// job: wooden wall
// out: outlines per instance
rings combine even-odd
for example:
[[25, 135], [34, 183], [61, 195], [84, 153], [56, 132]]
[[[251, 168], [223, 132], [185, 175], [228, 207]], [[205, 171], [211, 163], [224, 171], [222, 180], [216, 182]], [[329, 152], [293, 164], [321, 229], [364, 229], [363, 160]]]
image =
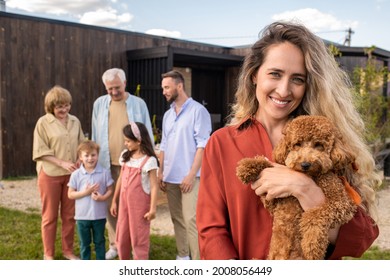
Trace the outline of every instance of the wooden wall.
[[[73, 96], [73, 101], [71, 113], [77, 116], [82, 123], [84, 132], [90, 133], [92, 108], [94, 100], [105, 92], [101, 77], [102, 73], [109, 68], [116, 67], [123, 68], [127, 73], [128, 65], [126, 51], [164, 46], [169, 46], [219, 54], [230, 54], [243, 56], [249, 51], [249, 47], [233, 49], [218, 46], [118, 30], [13, 14], [0, 11], [0, 148], [0, 177], [35, 175], [35, 164], [32, 160], [32, 145], [33, 129], [38, 118], [44, 114], [43, 101], [45, 93], [53, 86], [57, 84], [67, 88]], [[341, 65], [351, 71], [351, 67], [362, 62], [361, 54], [364, 48], [342, 48], [343, 57]], [[238, 73], [238, 68], [233, 68], [226, 72], [226, 90], [223, 100], [228, 103], [233, 102], [234, 98], [235, 84]], [[381, 57], [388, 67], [390, 52], [379, 49], [373, 54]], [[389, 97], [390, 85], [385, 89]], [[359, 53], [358, 57], [354, 57], [355, 53]], [[129, 91], [133, 91], [134, 86]]]
[[35, 164], [32, 160], [32, 142], [33, 132], [37, 119], [44, 114], [43, 101], [45, 93], [53, 86], [57, 84], [66, 88], [71, 92], [73, 99], [71, 114], [76, 115], [82, 123], [84, 132], [90, 133], [92, 108], [94, 100], [105, 92], [101, 79], [102, 74], [107, 68], [118, 67], [127, 70], [126, 51], [136, 49], [170, 45], [189, 49], [221, 53], [229, 53], [230, 49], [216, 46], [143, 34], [45, 19], [0, 12], [0, 84], [1, 116], [0, 127], [1, 131], [0, 168], [0, 177], [35, 175]]

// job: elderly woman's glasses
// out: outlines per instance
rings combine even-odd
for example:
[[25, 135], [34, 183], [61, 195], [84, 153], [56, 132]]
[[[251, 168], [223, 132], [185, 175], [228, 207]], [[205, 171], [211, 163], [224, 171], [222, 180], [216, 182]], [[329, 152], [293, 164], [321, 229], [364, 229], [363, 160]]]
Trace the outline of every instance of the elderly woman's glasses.
[[54, 107], [55, 110], [59, 110], [68, 109], [71, 107], [71, 104], [61, 104], [63, 105], [58, 105]]

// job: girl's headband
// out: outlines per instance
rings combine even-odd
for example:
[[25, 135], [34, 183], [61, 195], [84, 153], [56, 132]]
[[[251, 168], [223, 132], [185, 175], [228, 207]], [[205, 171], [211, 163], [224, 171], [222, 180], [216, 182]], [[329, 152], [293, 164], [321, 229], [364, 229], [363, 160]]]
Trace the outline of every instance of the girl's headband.
[[140, 131], [136, 123], [134, 122], [130, 122], [131, 129], [133, 134], [136, 138], [137, 140], [141, 142], [141, 138], [142, 140], [141, 136]]

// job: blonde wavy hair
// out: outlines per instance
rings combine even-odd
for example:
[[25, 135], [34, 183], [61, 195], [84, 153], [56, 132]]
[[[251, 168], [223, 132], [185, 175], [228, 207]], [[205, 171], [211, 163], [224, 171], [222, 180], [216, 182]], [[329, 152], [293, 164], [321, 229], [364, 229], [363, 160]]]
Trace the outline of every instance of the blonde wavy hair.
[[363, 133], [365, 128], [363, 120], [354, 106], [352, 87], [348, 74], [342, 70], [321, 39], [315, 35], [304, 26], [298, 23], [290, 22], [274, 22], [263, 29], [260, 39], [252, 46], [250, 53], [246, 56], [238, 78], [238, 86], [235, 96], [235, 102], [232, 107], [228, 126], [240, 124], [255, 115], [259, 106], [256, 96], [255, 87], [252, 81], [259, 68], [263, 63], [268, 50], [270, 46], [285, 42], [289, 42], [300, 48], [304, 56], [307, 73], [306, 90], [303, 100], [297, 109], [293, 112], [291, 117], [302, 115], [322, 115], [333, 121], [343, 135], [344, 139], [348, 139], [347, 144], [356, 156], [357, 172], [347, 172], [346, 177], [350, 184], [354, 186], [361, 196], [363, 201], [362, 205], [370, 214], [373, 219], [377, 219], [375, 195], [375, 190], [381, 183], [381, 179], [375, 168], [374, 160], [369, 148], [364, 140]]

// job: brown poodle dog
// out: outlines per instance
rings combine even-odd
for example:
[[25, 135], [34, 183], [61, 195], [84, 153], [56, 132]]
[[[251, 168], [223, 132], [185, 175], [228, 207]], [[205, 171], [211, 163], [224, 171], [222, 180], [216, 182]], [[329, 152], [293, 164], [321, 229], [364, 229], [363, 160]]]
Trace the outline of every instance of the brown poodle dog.
[[[348, 194], [345, 185], [339, 176], [345, 173], [347, 169], [352, 171], [354, 158], [343, 144], [341, 135], [334, 126], [327, 118], [319, 116], [301, 116], [294, 119], [286, 125], [283, 132], [284, 136], [273, 152], [275, 162], [282, 164], [296, 171], [302, 172], [311, 177], [319, 187], [323, 190], [326, 200], [324, 204], [316, 208], [304, 212], [296, 198], [292, 196], [284, 198], [279, 198], [269, 201], [265, 200], [265, 196], [261, 198], [265, 208], [269, 210], [273, 218], [272, 235], [268, 259], [306, 259], [311, 260], [324, 259], [327, 247], [329, 245], [328, 236], [329, 229], [347, 222], [352, 218], [357, 208], [356, 204]], [[273, 166], [265, 157], [259, 156], [254, 158], [244, 158], [238, 164], [237, 175], [244, 184], [252, 183], [258, 179], [262, 170]]]

